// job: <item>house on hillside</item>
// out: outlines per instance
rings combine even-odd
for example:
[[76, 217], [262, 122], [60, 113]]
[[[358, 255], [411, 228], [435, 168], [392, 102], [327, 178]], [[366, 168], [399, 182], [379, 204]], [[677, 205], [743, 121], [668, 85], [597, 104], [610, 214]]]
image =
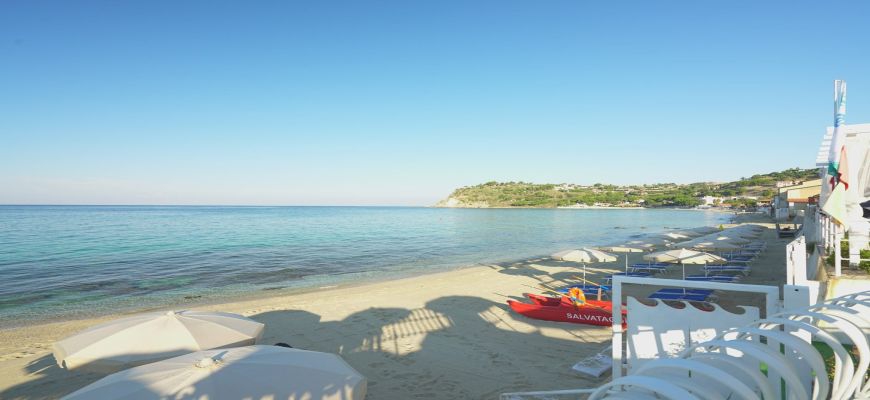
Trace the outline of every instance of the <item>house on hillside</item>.
[[709, 196], [710, 195], [706, 196], [699, 197], [699, 199], [702, 203], [701, 206], [709, 207], [712, 206], [717, 205], [722, 202], [722, 198], [719, 197]]

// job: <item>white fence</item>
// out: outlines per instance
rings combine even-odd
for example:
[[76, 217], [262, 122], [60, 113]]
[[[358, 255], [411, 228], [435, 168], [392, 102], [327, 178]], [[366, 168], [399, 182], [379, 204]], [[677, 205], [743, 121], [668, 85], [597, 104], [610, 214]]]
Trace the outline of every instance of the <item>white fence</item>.
[[[597, 388], [542, 392], [510, 393], [502, 394], [501, 400], [530, 398], [543, 399], [561, 398], [614, 399], [779, 399], [811, 400], [870, 399], [870, 381], [867, 374], [870, 358], [870, 291], [828, 300], [819, 304], [769, 315], [763, 319], [719, 335], [712, 340], [689, 347], [676, 358], [651, 361], [627, 376], [615, 377], [612, 381]], [[812, 342], [824, 342], [833, 352], [832, 380], [827, 379], [829, 372], [821, 355]], [[835, 329], [846, 334], [854, 350], [847, 348], [831, 334]], [[776, 375], [778, 379], [770, 379], [770, 375]]]

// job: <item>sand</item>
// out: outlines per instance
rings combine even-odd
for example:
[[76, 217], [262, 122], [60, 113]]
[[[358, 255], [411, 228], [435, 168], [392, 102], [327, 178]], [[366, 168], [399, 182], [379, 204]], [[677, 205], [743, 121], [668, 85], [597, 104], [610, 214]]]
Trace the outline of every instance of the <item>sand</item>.
[[[339, 354], [369, 380], [369, 399], [492, 399], [504, 392], [594, 387], [610, 378], [595, 379], [584, 377], [570, 367], [580, 359], [594, 355], [609, 345], [611, 328], [533, 320], [512, 313], [504, 302], [508, 299], [521, 299], [524, 292], [542, 293], [541, 284], [555, 286], [576, 283], [579, 269], [576, 264], [555, 262], [548, 259], [533, 259], [510, 264], [477, 266], [415, 277], [348, 287], [338, 287], [314, 292], [196, 307], [203, 310], [217, 310], [242, 314], [266, 324], [263, 343], [285, 342], [299, 348]], [[62, 370], [57, 367], [51, 353], [51, 343], [92, 325], [119, 317], [118, 316], [62, 322], [0, 330], [0, 399], [39, 399], [58, 398], [99, 379], [105, 375]], [[768, 229], [764, 234], [770, 249], [752, 264], [753, 272], [743, 283], [781, 285], [784, 279], [786, 239], [776, 239], [774, 230]], [[621, 270], [621, 263], [588, 267], [588, 279], [600, 281], [603, 275]], [[676, 269], [661, 277], [678, 278], [681, 273]], [[640, 260], [635, 254], [629, 261]], [[757, 217], [739, 217], [744, 220]]]

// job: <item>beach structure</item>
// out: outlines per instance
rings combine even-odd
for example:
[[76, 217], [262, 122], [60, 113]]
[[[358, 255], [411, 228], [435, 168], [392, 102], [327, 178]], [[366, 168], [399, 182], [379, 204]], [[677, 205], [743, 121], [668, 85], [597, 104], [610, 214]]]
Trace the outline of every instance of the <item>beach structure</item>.
[[809, 206], [816, 203], [821, 191], [822, 179], [815, 179], [777, 188], [777, 195], [773, 198], [774, 216], [777, 220], [783, 221], [789, 218], [799, 217], [803, 217], [806, 211]]
[[258, 345], [216, 350], [194, 352], [170, 359], [125, 370], [105, 377], [65, 397], [64, 400], [93, 399], [170, 399], [186, 398], [209, 399], [290, 399], [343, 400], [361, 400], [365, 398], [367, 383], [366, 379], [337, 355], [275, 346]]
[[217, 312], [183, 311], [170, 311], [142, 314], [116, 320], [95, 326], [54, 343], [54, 356], [59, 367], [70, 369], [82, 368], [94, 371], [114, 371], [186, 354], [194, 351], [252, 345], [258, 343], [263, 334], [264, 324], [236, 314]]

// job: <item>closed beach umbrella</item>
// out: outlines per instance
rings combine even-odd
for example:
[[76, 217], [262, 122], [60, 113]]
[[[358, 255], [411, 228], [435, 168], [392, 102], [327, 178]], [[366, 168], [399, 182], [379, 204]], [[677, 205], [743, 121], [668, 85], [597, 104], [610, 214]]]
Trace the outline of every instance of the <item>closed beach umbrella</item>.
[[670, 231], [666, 233], [670, 234], [684, 236], [690, 238], [698, 237], [703, 235], [704, 234], [696, 231], [688, 230], [676, 230], [674, 231]]
[[366, 393], [366, 379], [337, 355], [275, 346], [247, 346], [238, 348], [200, 351], [118, 372], [97, 381], [65, 397], [66, 400], [96, 399], [257, 399], [363, 400]]
[[651, 237], [653, 238], [648, 238], [633, 240], [626, 243], [628, 245], [634, 247], [638, 247], [649, 250], [653, 250], [659, 248], [668, 247], [673, 244], [673, 240], [669, 240], [662, 237]]
[[648, 254], [643, 257], [644, 259], [657, 262], [678, 263], [682, 264], [683, 279], [685, 279], [685, 264], [696, 264], [721, 263], [727, 261], [723, 258], [709, 253], [681, 248]]
[[550, 256], [554, 259], [562, 261], [566, 261], [579, 262], [583, 264], [583, 271], [584, 289], [586, 284], [586, 263], [605, 262], [613, 262], [617, 260], [616, 256], [602, 251], [590, 248], [581, 248], [583, 249], [568, 250], [556, 253]]
[[256, 344], [262, 336], [264, 325], [241, 315], [220, 312], [171, 311], [167, 312], [148, 313], [112, 321], [96, 326], [54, 343], [54, 356], [59, 366], [69, 369], [83, 368], [99, 371], [113, 371], [168, 358], [195, 351]]

